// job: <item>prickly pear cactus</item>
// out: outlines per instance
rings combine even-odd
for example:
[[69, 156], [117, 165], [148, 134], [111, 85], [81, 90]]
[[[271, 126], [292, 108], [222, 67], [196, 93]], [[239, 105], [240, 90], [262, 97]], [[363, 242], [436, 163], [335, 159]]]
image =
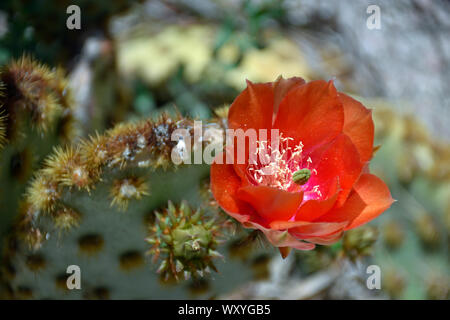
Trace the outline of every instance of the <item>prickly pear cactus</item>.
[[29, 57], [25, 56], [3, 66], [0, 72], [0, 143], [3, 147], [0, 153], [1, 163], [0, 178], [2, 182], [0, 196], [0, 233], [1, 237], [11, 225], [12, 217], [17, 213], [19, 201], [34, 170], [38, 168], [41, 161], [52, 149], [54, 145], [66, 142], [75, 136], [75, 124], [72, 107], [72, 99], [68, 84], [61, 69], [52, 69], [40, 64]]
[[[174, 165], [171, 160], [171, 149], [177, 150], [177, 142], [170, 139], [175, 129], [183, 128], [192, 132], [193, 122], [187, 119], [163, 117], [157, 121], [148, 120], [137, 124], [120, 125], [107, 132], [64, 149], [58, 149], [46, 159], [43, 169], [39, 171], [28, 189], [22, 212], [9, 239], [5, 254], [3, 276], [6, 283], [6, 294], [13, 298], [87, 298], [124, 298], [165, 298], [188, 297], [191, 292], [207, 298], [228, 291], [253, 276], [250, 270], [237, 273], [241, 261], [224, 259], [220, 251], [225, 252], [222, 242], [229, 231], [230, 221], [219, 213], [204, 186], [209, 177], [209, 167], [205, 165]], [[68, 290], [66, 268], [75, 264], [81, 268], [82, 290]]]

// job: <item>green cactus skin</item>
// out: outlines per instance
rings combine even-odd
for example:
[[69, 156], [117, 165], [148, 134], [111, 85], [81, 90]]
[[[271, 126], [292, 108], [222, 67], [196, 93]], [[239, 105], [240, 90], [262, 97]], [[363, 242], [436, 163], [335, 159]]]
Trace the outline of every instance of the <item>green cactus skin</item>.
[[[100, 298], [123, 299], [138, 298], [142, 299], [187, 298], [194, 294], [204, 298], [227, 292], [253, 277], [252, 271], [248, 268], [236, 275], [235, 270], [242, 269], [242, 261], [238, 259], [227, 259], [226, 247], [219, 238], [228, 230], [229, 220], [221, 217], [212, 199], [205, 200], [204, 181], [209, 177], [209, 165], [182, 165], [175, 167], [170, 161], [170, 150], [175, 145], [170, 138], [174, 128], [191, 128], [192, 122], [186, 119], [173, 119], [164, 117], [157, 121], [144, 121], [138, 124], [120, 125], [103, 135], [64, 150], [59, 149], [50, 157], [29, 188], [24, 211], [18, 218], [4, 254], [3, 275], [6, 297], [21, 299], [28, 298], [89, 299]], [[70, 265], [79, 265], [82, 273], [82, 290], [65, 290], [66, 268]], [[126, 194], [127, 202], [125, 206], [114, 200], [118, 193], [122, 196]], [[126, 183], [125, 188], [117, 187], [117, 181]], [[179, 279], [177, 285], [169, 285], [175, 277]], [[189, 280], [184, 280], [185, 270], [190, 274]], [[136, 198], [137, 190], [146, 190]], [[158, 241], [157, 250], [150, 248]], [[159, 256], [164, 263], [155, 263]], [[138, 167], [143, 161], [147, 167]], [[199, 209], [191, 212], [190, 206]], [[170, 232], [165, 232], [166, 227], [172, 228]], [[183, 277], [178, 277], [178, 271], [183, 273]], [[190, 199], [188, 205], [183, 199]], [[129, 188], [134, 183], [135, 188]], [[215, 270], [220, 271], [210, 275]]]

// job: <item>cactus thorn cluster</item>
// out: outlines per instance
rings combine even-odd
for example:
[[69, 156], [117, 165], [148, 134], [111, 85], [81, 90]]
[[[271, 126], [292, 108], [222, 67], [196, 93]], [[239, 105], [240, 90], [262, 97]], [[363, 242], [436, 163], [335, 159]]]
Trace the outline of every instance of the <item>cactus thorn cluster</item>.
[[212, 270], [217, 272], [213, 259], [223, 257], [216, 249], [220, 242], [221, 232], [217, 221], [207, 215], [200, 209], [194, 212], [192, 210], [186, 202], [182, 202], [177, 208], [170, 200], [167, 208], [162, 212], [155, 212], [156, 218], [155, 222], [149, 229], [150, 233], [146, 241], [152, 246], [148, 252], [153, 256], [153, 261], [162, 260], [157, 270], [166, 281], [172, 278], [178, 279], [183, 276], [185, 279], [201, 277]]
[[22, 127], [26, 127], [27, 121], [39, 132], [43, 134], [47, 133], [51, 128], [57, 130], [58, 136], [66, 140], [74, 136], [76, 132], [72, 107], [73, 105], [73, 99], [71, 92], [68, 88], [68, 81], [65, 77], [64, 71], [60, 68], [56, 68], [52, 69], [45, 65], [39, 63], [29, 56], [26, 55], [5, 65], [0, 72], [1, 91], [0, 98], [0, 104], [4, 109], [4, 115], [8, 116], [5, 127], [5, 134], [10, 142], [23, 134]]
[[129, 201], [132, 199], [140, 200], [144, 196], [149, 195], [149, 188], [147, 182], [141, 177], [132, 176], [128, 177], [114, 180], [113, 185], [111, 188], [110, 192], [112, 199], [111, 206], [116, 205], [122, 210], [124, 211], [127, 209]]

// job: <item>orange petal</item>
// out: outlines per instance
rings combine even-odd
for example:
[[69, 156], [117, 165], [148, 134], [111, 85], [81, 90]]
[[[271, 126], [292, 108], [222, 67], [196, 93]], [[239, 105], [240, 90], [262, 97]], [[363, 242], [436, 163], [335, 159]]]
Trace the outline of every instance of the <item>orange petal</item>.
[[278, 112], [279, 106], [281, 102], [289, 91], [295, 88], [304, 84], [305, 84], [305, 80], [299, 77], [293, 77], [286, 79], [285, 79], [281, 76], [275, 81], [273, 86], [274, 94], [274, 117]]
[[[235, 172], [241, 179], [243, 182], [246, 178], [246, 170], [248, 166], [248, 150], [245, 150], [246, 153], [245, 158], [245, 163], [238, 163], [237, 158], [238, 160], [238, 152], [236, 144], [231, 146], [226, 146], [223, 154], [230, 159], [232, 159], [232, 164], [234, 168]], [[223, 163], [228, 162], [226, 163], [231, 163], [228, 161], [229, 160], [224, 158]]]
[[270, 228], [276, 230], [288, 230], [291, 235], [298, 239], [303, 239], [315, 237], [325, 236], [341, 231], [345, 228], [348, 223], [346, 222], [317, 222], [295, 221], [274, 221], [270, 223]]
[[295, 217], [295, 221], [312, 221], [318, 218], [332, 209], [337, 199], [340, 190], [338, 185], [338, 181], [337, 176], [335, 180], [334, 178], [334, 183], [331, 183], [331, 186], [328, 191], [328, 195], [322, 200], [312, 200], [304, 201], [298, 210]]
[[304, 203], [299, 209], [296, 215], [295, 219], [298, 221], [312, 221], [316, 219], [325, 214], [332, 209], [337, 199], [338, 194], [337, 191], [334, 195], [327, 199], [323, 200], [309, 200]]
[[344, 126], [343, 130], [345, 134], [349, 136], [351, 140], [356, 147], [360, 155], [362, 163], [370, 160], [373, 152], [374, 134], [374, 123], [373, 123], [371, 110], [364, 107], [361, 103], [354, 99], [343, 93], [339, 93], [339, 97], [343, 103], [344, 111]]
[[266, 186], [246, 186], [238, 190], [238, 195], [239, 199], [247, 202], [256, 210], [259, 216], [260, 216], [269, 222], [275, 220], [288, 220], [295, 214], [303, 199], [303, 192], [290, 192]]
[[253, 208], [246, 203], [238, 199], [236, 195], [238, 190], [241, 186], [241, 180], [236, 174], [231, 164], [220, 164], [216, 163], [216, 159], [222, 159], [219, 157], [223, 157], [223, 153], [220, 153], [211, 166], [211, 190], [214, 197], [220, 206], [232, 217], [241, 222], [248, 221], [252, 212], [254, 212]]
[[319, 218], [317, 221], [331, 221], [335, 222], [344, 221], [349, 221], [349, 225], [344, 230], [348, 230], [359, 226], [375, 218], [390, 207], [394, 201], [386, 184], [380, 179], [374, 175], [370, 174], [362, 174], [344, 205], [338, 209], [333, 209], [328, 213]]
[[305, 240], [312, 243], [323, 245], [330, 245], [335, 243], [340, 240], [343, 235], [344, 231], [342, 230], [335, 233], [329, 235], [317, 237], [307, 238], [303, 240]]
[[369, 162], [366, 162], [363, 167], [362, 170], [361, 174], [366, 174], [370, 173]]
[[[349, 137], [344, 134], [340, 134], [334, 141], [330, 143], [326, 150], [322, 153], [318, 165], [315, 167], [318, 175], [313, 175], [309, 184], [312, 186], [318, 185], [320, 190], [325, 189], [328, 187], [330, 181], [338, 177], [339, 186], [341, 190], [338, 196], [337, 202], [337, 206], [342, 205], [345, 201], [350, 193], [353, 186], [360, 176], [363, 166], [358, 152]], [[313, 163], [316, 161], [313, 157]]]
[[274, 97], [272, 83], [260, 83], [254, 84], [247, 80], [247, 88], [239, 94], [239, 96], [235, 99], [230, 108], [228, 116], [228, 124], [230, 129], [241, 129], [246, 130], [251, 128], [257, 130], [263, 128], [271, 128], [272, 124]]
[[266, 228], [259, 224], [250, 221], [245, 223], [244, 222], [244, 226], [262, 231], [271, 244], [277, 247], [289, 247], [294, 248], [300, 250], [311, 250], [315, 248], [315, 246], [313, 243], [309, 243], [298, 240], [291, 235], [286, 231], [273, 230], [268, 228]]
[[236, 174], [240, 177], [242, 185], [242, 186], [253, 185], [253, 183], [249, 181], [249, 176], [247, 172], [248, 162], [249, 164], [248, 157], [249, 150], [250, 149], [246, 148], [245, 153], [246, 153], [245, 157], [245, 163], [239, 163], [239, 162], [235, 160], [239, 158], [238, 157], [237, 153], [238, 153], [237, 147], [233, 146], [226, 146], [225, 149], [225, 153], [231, 158], [229, 159], [234, 159], [233, 164], [232, 164], [234, 168]]
[[313, 81], [303, 85], [294, 88], [287, 94], [280, 104], [278, 112], [275, 119], [274, 128], [280, 129], [284, 136], [293, 138], [297, 144], [301, 141], [307, 150], [318, 145], [329, 142], [341, 132], [342, 132], [344, 120], [344, 111], [341, 102], [338, 97], [337, 92], [332, 82], [328, 82], [322, 81]]

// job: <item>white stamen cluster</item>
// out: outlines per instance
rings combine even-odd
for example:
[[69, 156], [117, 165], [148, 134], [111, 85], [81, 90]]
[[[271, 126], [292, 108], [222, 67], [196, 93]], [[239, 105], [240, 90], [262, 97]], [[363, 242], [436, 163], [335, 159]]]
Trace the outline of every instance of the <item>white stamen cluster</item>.
[[317, 175], [316, 169], [310, 169], [312, 162], [312, 158], [303, 156], [303, 143], [299, 142], [296, 146], [292, 147], [288, 145], [295, 139], [288, 137], [283, 137], [281, 133], [279, 143], [268, 145], [268, 141], [258, 141], [256, 145], [255, 156], [254, 161], [248, 161], [250, 162], [247, 168], [247, 173], [251, 181], [258, 185], [263, 185], [273, 187], [287, 191], [297, 191], [304, 190], [306, 198], [320, 198], [322, 195], [317, 184], [311, 187], [308, 183], [302, 186], [300, 186], [293, 181], [293, 174], [300, 169], [309, 169], [313, 175]]

